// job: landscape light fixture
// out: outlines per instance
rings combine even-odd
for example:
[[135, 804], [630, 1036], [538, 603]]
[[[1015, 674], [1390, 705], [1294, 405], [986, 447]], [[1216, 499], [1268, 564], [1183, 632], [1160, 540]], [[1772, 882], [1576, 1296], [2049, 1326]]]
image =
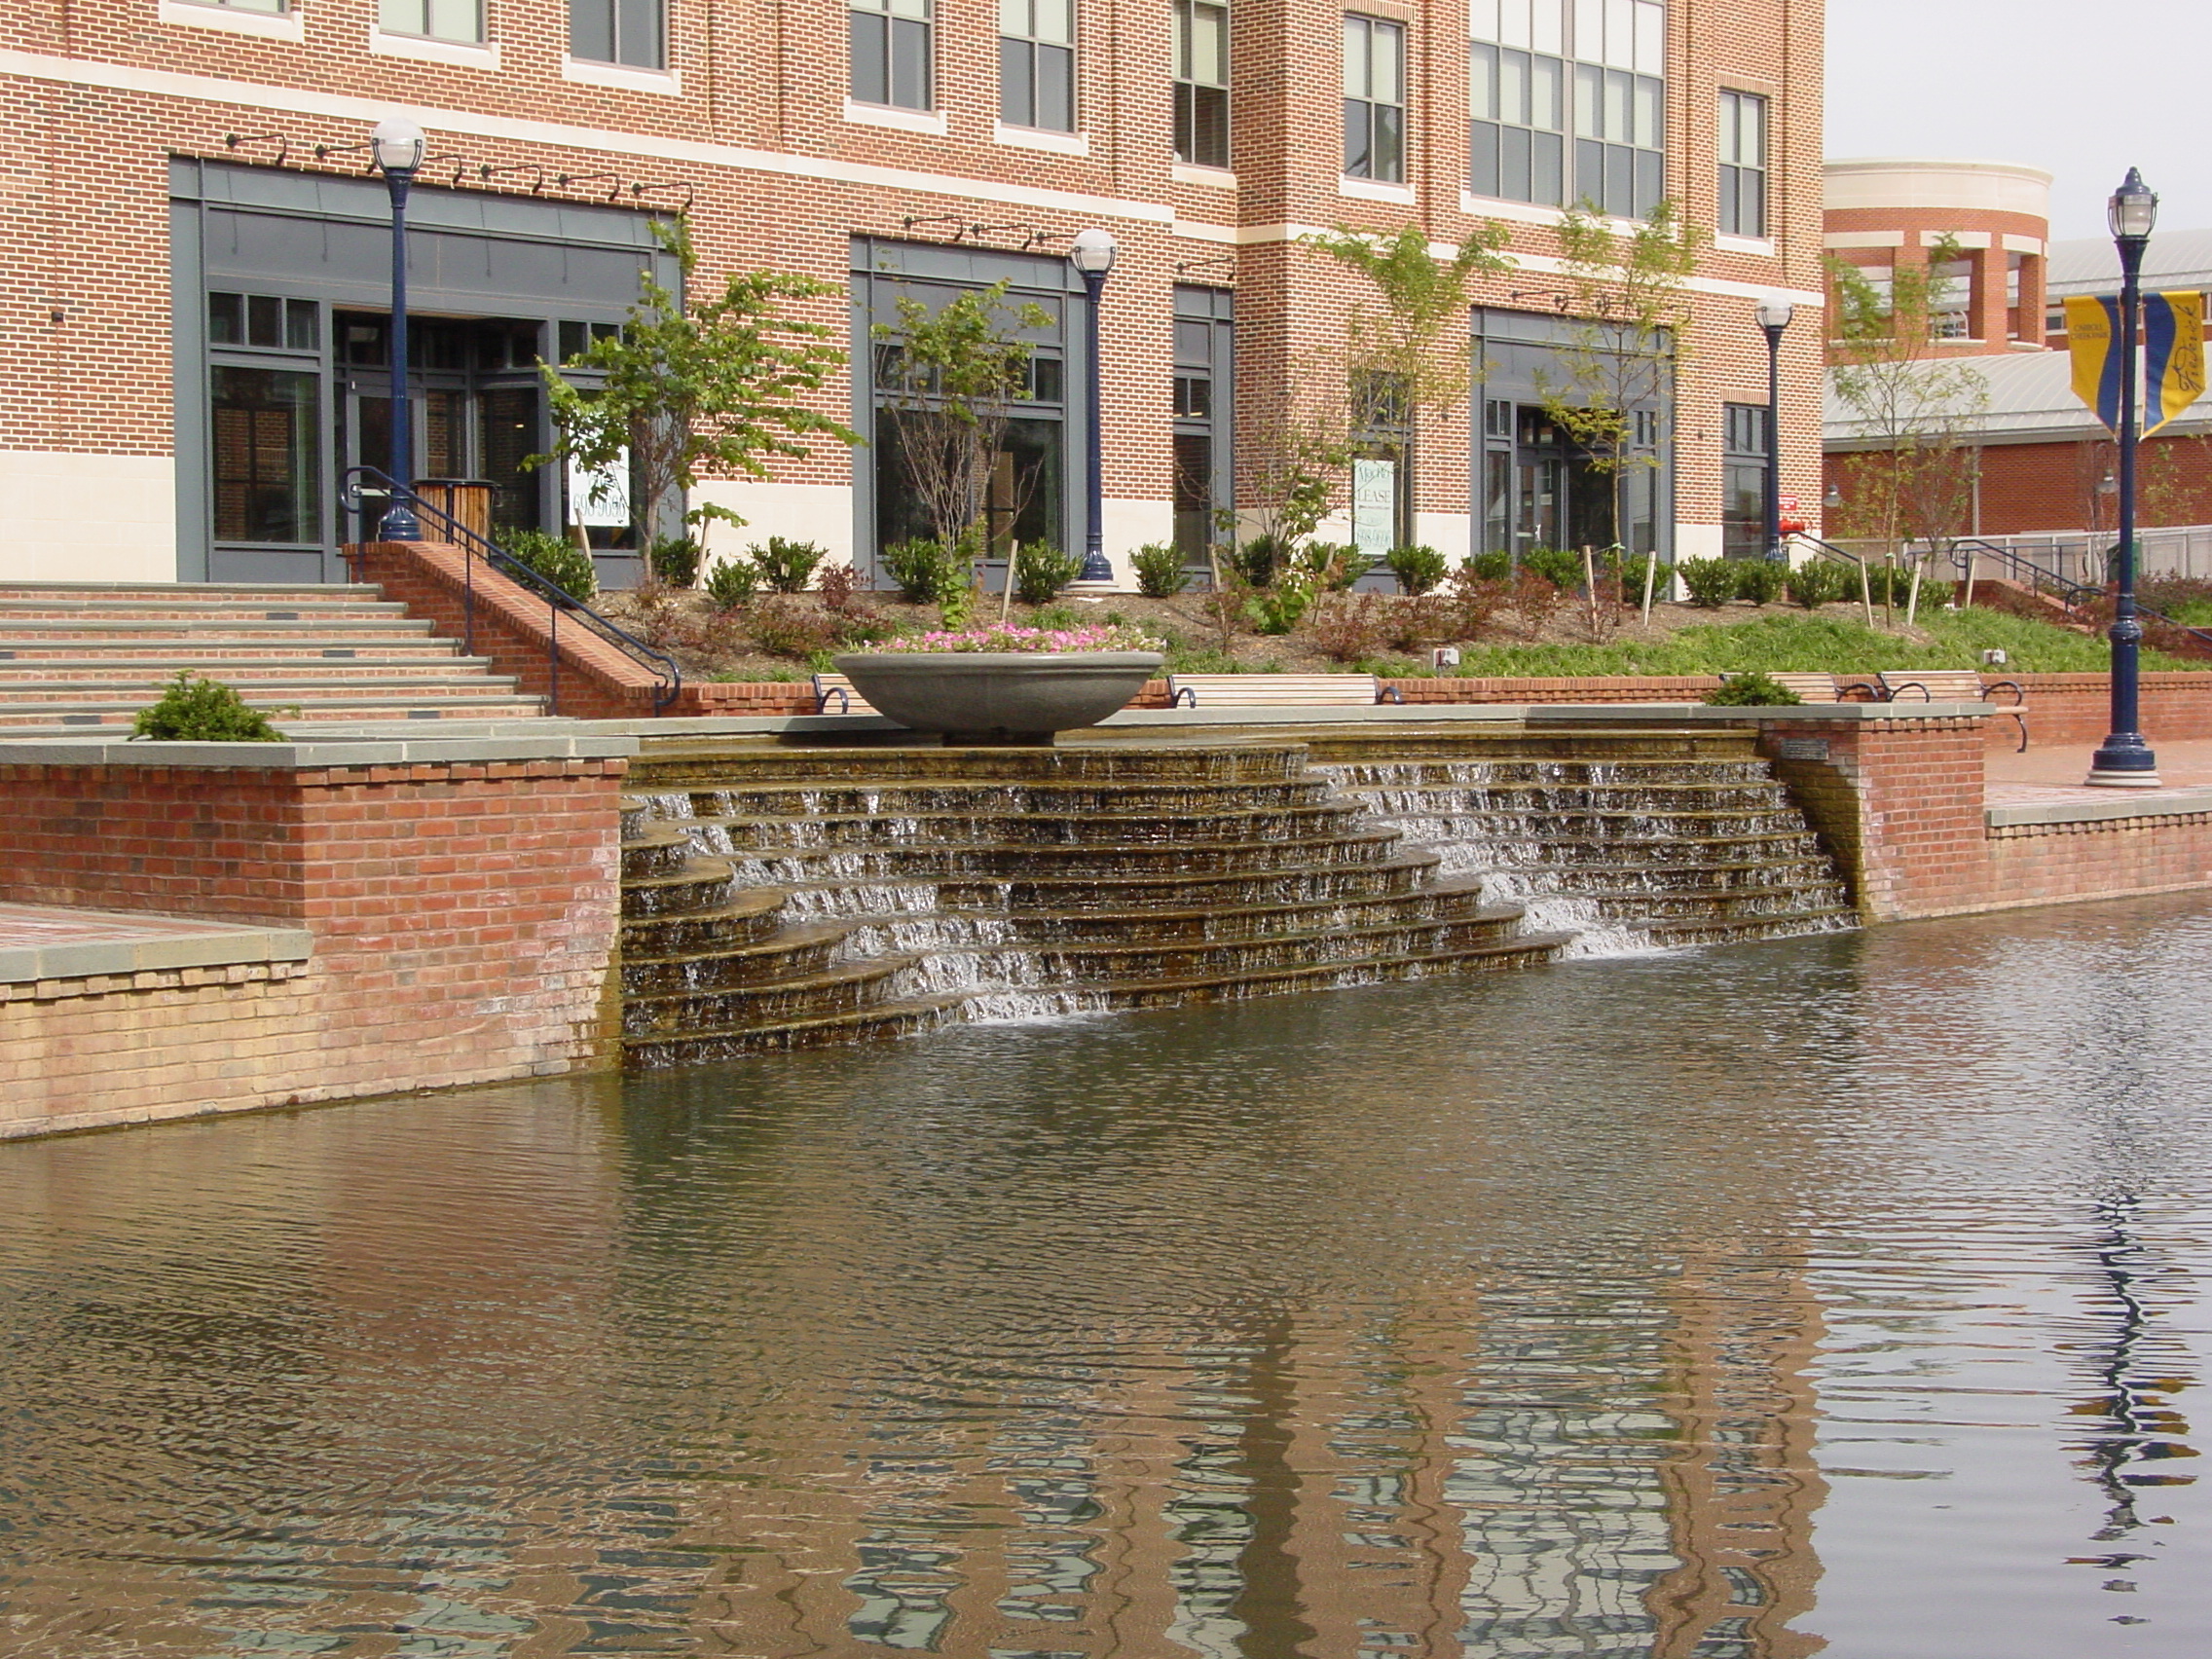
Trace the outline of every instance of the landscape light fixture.
[[388, 332], [390, 433], [387, 471], [394, 487], [390, 502], [378, 527], [377, 537], [384, 541], [420, 540], [424, 532], [401, 493], [412, 487], [411, 414], [408, 392], [407, 278], [405, 209], [408, 194], [426, 150], [425, 134], [419, 125], [403, 117], [387, 117], [375, 126], [370, 142], [376, 164], [385, 175], [391, 207], [392, 236], [391, 311]]
[[1766, 431], [1766, 462], [1763, 498], [1763, 558], [1773, 563], [1787, 560], [1780, 530], [1780, 451], [1779, 352], [1782, 336], [1794, 314], [1792, 302], [1772, 296], [1756, 306], [1756, 318], [1766, 337], [1768, 351], [1768, 388]]
[[1103, 228], [1082, 230], [1074, 239], [1069, 253], [1070, 263], [1085, 282], [1088, 295], [1086, 333], [1088, 360], [1088, 526], [1085, 558], [1077, 585], [1106, 587], [1114, 583], [1113, 570], [1103, 551], [1102, 365], [1100, 350], [1100, 310], [1103, 285], [1116, 261], [1118, 246], [1115, 237]]
[[2143, 630], [2137, 612], [2135, 593], [2136, 552], [2140, 276], [2143, 254], [2157, 218], [2157, 196], [2146, 186], [2137, 168], [2132, 167], [2108, 202], [2108, 218], [2123, 276], [2120, 299], [2117, 500], [2119, 535], [2115, 561], [2117, 583], [2114, 619], [2107, 633], [2111, 644], [2111, 715], [2108, 734], [2095, 754], [2085, 782], [2091, 786], [2158, 787], [2156, 756], [2140, 731], [2139, 660]]

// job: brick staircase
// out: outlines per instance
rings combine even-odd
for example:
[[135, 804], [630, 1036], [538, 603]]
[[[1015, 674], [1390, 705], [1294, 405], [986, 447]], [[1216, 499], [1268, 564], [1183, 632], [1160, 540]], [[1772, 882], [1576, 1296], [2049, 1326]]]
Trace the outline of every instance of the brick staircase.
[[541, 699], [520, 693], [513, 678], [493, 675], [489, 658], [462, 655], [462, 646], [371, 586], [312, 585], [0, 583], [0, 739], [128, 734], [136, 713], [157, 699], [164, 682], [185, 667], [230, 683], [255, 708], [285, 711], [280, 723], [515, 719], [542, 713]]

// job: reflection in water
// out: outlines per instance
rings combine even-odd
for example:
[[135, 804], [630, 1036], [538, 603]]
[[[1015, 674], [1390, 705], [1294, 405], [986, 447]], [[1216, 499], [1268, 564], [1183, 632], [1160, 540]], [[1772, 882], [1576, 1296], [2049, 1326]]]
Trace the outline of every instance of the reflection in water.
[[[2212, 908], [2159, 901], [1061, 1025], [968, 1028], [919, 1042], [631, 1080], [580, 1080], [0, 1149], [0, 1654], [89, 1656], [959, 1655], [961, 1659], [1324, 1659], [1366, 1654], [1482, 1659], [2051, 1659], [2195, 1653], [2212, 1622], [2201, 1506], [2173, 1395], [2202, 1366], [2198, 1273], [2212, 1063], [2189, 1037], [2212, 974]], [[2126, 1067], [2103, 1055], [2108, 1005], [2130, 1008]]]

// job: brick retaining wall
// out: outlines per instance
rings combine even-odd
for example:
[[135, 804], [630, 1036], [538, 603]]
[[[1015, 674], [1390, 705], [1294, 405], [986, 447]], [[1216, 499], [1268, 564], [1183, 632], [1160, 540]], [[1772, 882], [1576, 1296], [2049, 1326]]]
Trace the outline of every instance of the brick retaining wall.
[[150, 756], [133, 764], [0, 762], [9, 812], [0, 824], [0, 899], [246, 920], [309, 930], [313, 949], [303, 971], [212, 971], [60, 982], [0, 1002], [0, 1136], [564, 1072], [603, 1062], [602, 1003], [608, 994], [619, 899], [618, 792], [626, 761], [611, 757], [299, 765], [165, 765]]

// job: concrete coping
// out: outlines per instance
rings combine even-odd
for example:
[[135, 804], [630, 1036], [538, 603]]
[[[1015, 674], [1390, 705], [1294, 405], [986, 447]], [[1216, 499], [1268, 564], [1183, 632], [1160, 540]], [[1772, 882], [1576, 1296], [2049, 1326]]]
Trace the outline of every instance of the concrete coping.
[[0, 740], [0, 764], [31, 765], [151, 767], [220, 770], [314, 770], [349, 767], [626, 758], [639, 753], [638, 740], [615, 732], [589, 731], [566, 723], [548, 732], [409, 739], [342, 736], [276, 743], [213, 743], [55, 739]]
[[[1594, 703], [1553, 704], [1256, 705], [1224, 708], [1124, 709], [1100, 721], [1100, 728], [1178, 730], [1241, 727], [1438, 723], [1562, 725], [1742, 725], [1780, 720], [1808, 719], [1843, 723], [1931, 719], [1984, 718], [2003, 711], [1983, 702], [1719, 707], [1691, 702]], [[879, 715], [712, 717], [579, 722], [590, 729], [639, 737], [696, 737], [893, 731], [906, 729]]]
[[2021, 802], [1985, 807], [1986, 828], [1997, 829], [2048, 824], [2094, 823], [2212, 813], [2212, 788], [2146, 790], [2112, 790], [2108, 798], [2047, 800]]
[[313, 947], [312, 935], [306, 930], [222, 923], [187, 918], [55, 908], [50, 913], [63, 922], [81, 918], [88, 930], [109, 936], [0, 946], [0, 983], [27, 983], [47, 980], [125, 976], [149, 972], [310, 960]]

